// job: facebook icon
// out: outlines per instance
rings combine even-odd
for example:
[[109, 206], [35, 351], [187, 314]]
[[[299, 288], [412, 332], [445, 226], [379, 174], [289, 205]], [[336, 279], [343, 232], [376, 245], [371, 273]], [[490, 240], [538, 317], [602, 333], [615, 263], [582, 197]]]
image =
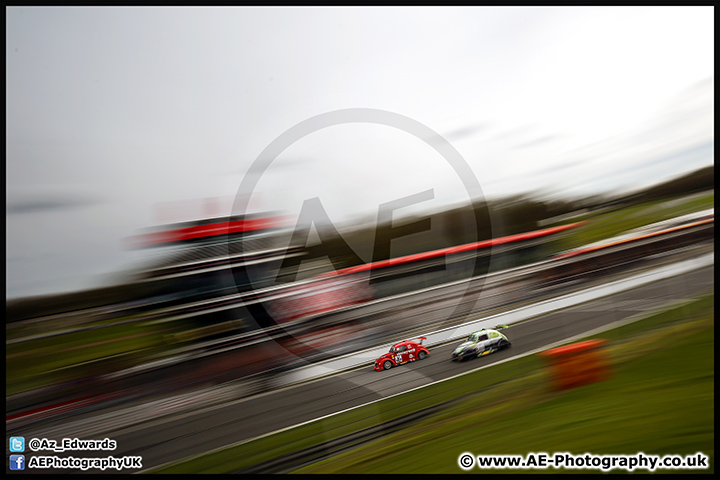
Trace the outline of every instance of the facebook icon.
[[25, 459], [24, 455], [10, 455], [10, 459], [9, 464], [11, 470], [24, 470]]

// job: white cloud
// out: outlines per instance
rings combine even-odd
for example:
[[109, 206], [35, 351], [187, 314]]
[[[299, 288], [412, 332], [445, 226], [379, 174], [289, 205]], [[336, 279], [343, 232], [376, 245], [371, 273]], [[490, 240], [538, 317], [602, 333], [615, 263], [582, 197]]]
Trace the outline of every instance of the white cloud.
[[[11, 8], [6, 9], [6, 182], [16, 190], [49, 191], [69, 184], [108, 200], [91, 215], [84, 210], [54, 214], [73, 231], [104, 232], [121, 237], [153, 222], [157, 203], [235, 194], [240, 180], [258, 154], [281, 133], [312, 116], [343, 108], [375, 108], [405, 115], [447, 137], [472, 167], [486, 195], [500, 195], [550, 186], [561, 191], [630, 186], [702, 163], [702, 146], [711, 141], [713, 90], [699, 86], [695, 93], [689, 87], [714, 75], [714, 7], [362, 8]], [[437, 203], [463, 198], [451, 171], [423, 144], [378, 133], [375, 142], [359, 129], [352, 149], [343, 154], [347, 145], [320, 134], [322, 141], [293, 156], [314, 161], [279, 170], [265, 180], [262, 205], [270, 205], [278, 191], [291, 203], [328, 192], [327, 210], [338, 217], [376, 209], [377, 203], [435, 187]], [[22, 292], [31, 292], [32, 277], [41, 277], [42, 268], [35, 266], [23, 237], [34, 233], [9, 224], [8, 257], [25, 259], [8, 270], [8, 293], [21, 271], [26, 278]], [[52, 251], [67, 258], [82, 254], [69, 234]], [[62, 268], [51, 257], [46, 257], [43, 268]], [[692, 163], [672, 155], [694, 151]], [[365, 175], [374, 170], [384, 172], [369, 183]], [[117, 264], [126, 252], [113, 245]], [[95, 271], [107, 271], [108, 265], [97, 260]]]

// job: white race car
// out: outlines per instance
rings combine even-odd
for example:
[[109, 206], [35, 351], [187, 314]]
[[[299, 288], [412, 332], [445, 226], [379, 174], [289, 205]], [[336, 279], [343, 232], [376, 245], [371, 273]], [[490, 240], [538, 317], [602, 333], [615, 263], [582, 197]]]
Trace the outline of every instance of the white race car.
[[507, 325], [499, 325], [492, 329], [482, 329], [473, 333], [461, 344], [452, 352], [452, 361], [462, 361], [469, 358], [474, 358], [486, 355], [510, 347], [511, 343], [506, 336], [498, 331], [507, 327]]

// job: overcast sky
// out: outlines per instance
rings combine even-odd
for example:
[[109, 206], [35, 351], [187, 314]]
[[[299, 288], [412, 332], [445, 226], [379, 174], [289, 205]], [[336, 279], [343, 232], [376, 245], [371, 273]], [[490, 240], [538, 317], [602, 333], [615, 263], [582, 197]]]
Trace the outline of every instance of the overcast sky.
[[352, 116], [294, 138], [258, 177], [249, 205], [250, 212], [274, 210], [297, 215], [304, 200], [318, 196], [333, 221], [375, 216], [379, 204], [432, 189], [432, 199], [417, 207], [432, 209], [469, 199], [462, 174], [438, 151], [436, 141], [403, 127], [418, 124], [449, 142], [472, 171], [487, 198], [532, 191], [553, 197], [639, 188], [713, 163], [714, 12], [712, 7], [588, 8], [27, 8], [6, 8], [7, 298], [99, 286], [113, 272], [126, 268], [145, 253], [127, 249], [127, 238], [161, 222], [188, 220], [202, 215], [205, 198], [219, 198], [214, 213], [227, 215], [242, 181], [265, 148], [308, 119], [342, 109], [373, 109], [408, 119], [404, 124], [356, 123]]

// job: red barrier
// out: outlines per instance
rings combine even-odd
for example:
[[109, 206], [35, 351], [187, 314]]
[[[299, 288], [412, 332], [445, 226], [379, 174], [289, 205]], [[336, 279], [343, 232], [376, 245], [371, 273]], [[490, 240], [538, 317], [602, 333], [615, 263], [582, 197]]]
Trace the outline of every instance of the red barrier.
[[607, 341], [603, 339], [594, 339], [548, 350], [538, 354], [549, 362], [552, 374], [554, 389], [563, 390], [608, 379], [609, 373], [609, 363], [603, 348]]
[[329, 272], [319, 275], [322, 277], [330, 277], [362, 272], [435, 258], [470, 251], [483, 249], [501, 245], [530, 240], [566, 231], [584, 224], [586, 222], [578, 222], [571, 224], [565, 225], [492, 239], [451, 247], [415, 254], [355, 266], [342, 269], [337, 271]]

